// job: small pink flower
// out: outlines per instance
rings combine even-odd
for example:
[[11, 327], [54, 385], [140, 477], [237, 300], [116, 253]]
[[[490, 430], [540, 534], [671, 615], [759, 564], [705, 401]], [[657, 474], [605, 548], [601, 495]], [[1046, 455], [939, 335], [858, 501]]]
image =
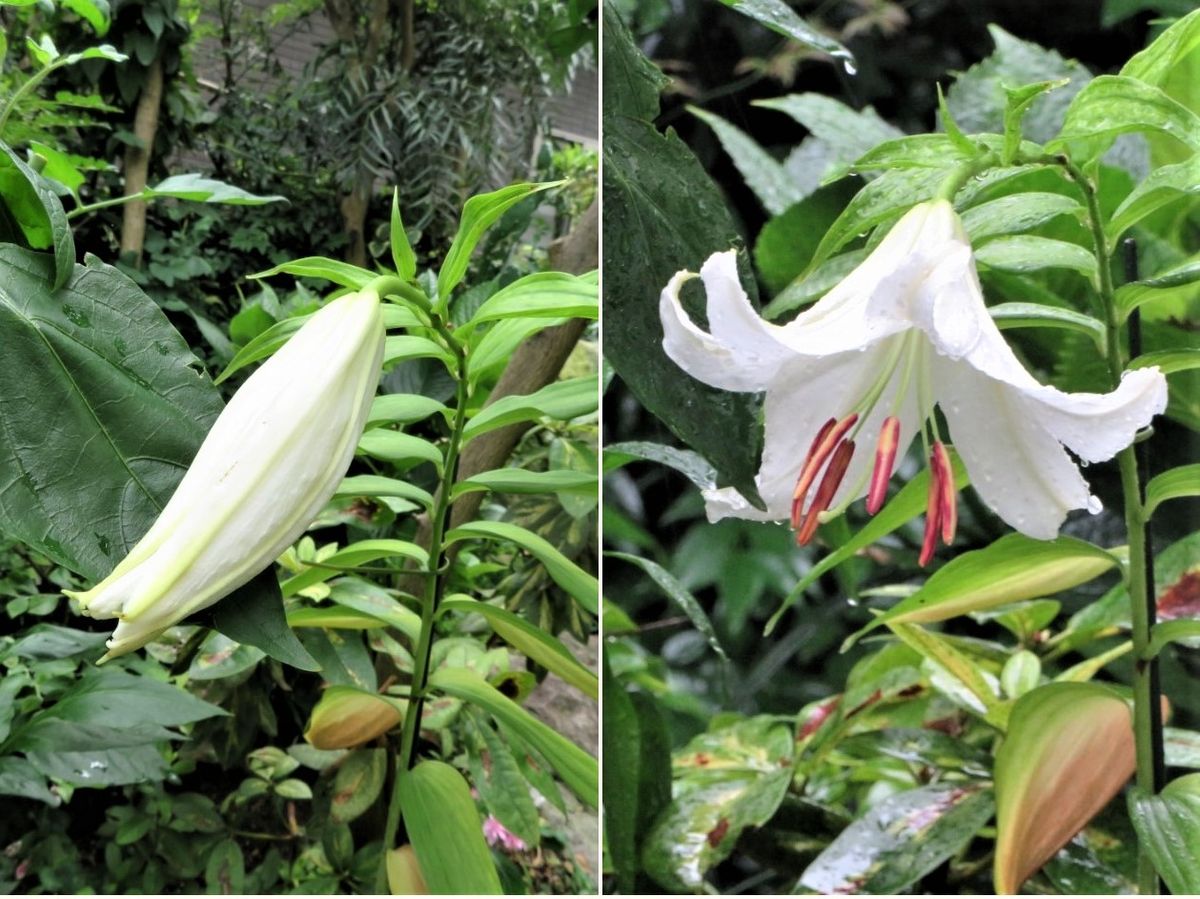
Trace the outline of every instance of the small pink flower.
[[18, 881], [24, 878], [28, 873], [30, 865], [30, 860], [27, 859], [20, 862], [15, 869], [14, 876]]
[[503, 849], [511, 852], [522, 851], [527, 848], [526, 843], [519, 837], [509, 831], [493, 816], [489, 814], [483, 824], [483, 831], [485, 838], [490, 846], [495, 846], [498, 842]]

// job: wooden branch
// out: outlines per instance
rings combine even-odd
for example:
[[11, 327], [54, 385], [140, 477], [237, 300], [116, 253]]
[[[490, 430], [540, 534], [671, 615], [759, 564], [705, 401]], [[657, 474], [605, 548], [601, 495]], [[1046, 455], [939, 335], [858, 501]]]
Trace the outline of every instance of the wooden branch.
[[[148, 69], [135, 112], [133, 131], [141, 146], [131, 146], [126, 149], [124, 156], [125, 195], [140, 193], [147, 185], [149, 170], [158, 123], [164, 84], [161, 57], [156, 57]], [[124, 203], [120, 244], [120, 257], [132, 257], [134, 265], [140, 267], [145, 238], [147, 207], [145, 200], [134, 200]]]

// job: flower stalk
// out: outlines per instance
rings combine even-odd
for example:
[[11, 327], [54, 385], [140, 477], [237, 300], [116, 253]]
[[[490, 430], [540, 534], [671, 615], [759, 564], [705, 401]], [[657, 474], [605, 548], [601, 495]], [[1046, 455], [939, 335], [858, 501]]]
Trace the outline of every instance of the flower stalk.
[[[444, 540], [451, 502], [450, 493], [456, 478], [457, 466], [467, 419], [466, 409], [470, 396], [466, 351], [438, 312], [429, 312], [430, 324], [457, 361], [452, 375], [456, 381], [456, 396], [451, 432], [445, 450], [441, 478], [430, 520], [430, 540], [421, 614], [421, 627], [414, 655], [414, 666], [409, 705], [403, 722], [399, 752], [395, 758], [392, 794], [389, 803], [384, 836], [385, 850], [393, 847], [401, 816], [400, 785], [414, 764], [416, 739], [419, 734], [425, 696], [428, 684], [434, 624], [444, 588], [446, 574]], [[385, 868], [380, 873], [381, 890], [388, 892]]]
[[[1135, 661], [1133, 672], [1134, 724], [1137, 787], [1152, 795], [1157, 794], [1163, 785], [1163, 761], [1161, 693], [1157, 660], [1145, 660], [1145, 653], [1156, 613], [1155, 594], [1144, 510], [1144, 491], [1135, 443], [1120, 451], [1117, 457], [1122, 488], [1129, 553], [1125, 574], [1130, 603], [1132, 644]], [[1112, 276], [1112, 250], [1105, 235], [1096, 186], [1085, 173], [1064, 155], [1040, 160], [1061, 166], [1067, 176], [1083, 193], [1097, 266], [1097, 285], [1106, 328], [1106, 359], [1112, 383], [1119, 383], [1127, 361], [1122, 349], [1120, 313], [1117, 306]], [[1139, 894], [1152, 895], [1160, 893], [1158, 876], [1146, 847], [1139, 840], [1137, 882]], [[1136, 262], [1126, 267], [1128, 279], [1136, 279]]]

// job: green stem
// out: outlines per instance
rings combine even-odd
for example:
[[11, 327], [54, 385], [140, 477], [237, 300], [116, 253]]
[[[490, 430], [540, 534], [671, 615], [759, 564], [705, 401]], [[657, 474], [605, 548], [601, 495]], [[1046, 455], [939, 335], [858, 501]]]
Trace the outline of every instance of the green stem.
[[[1136, 785], [1150, 795], [1156, 794], [1156, 742], [1156, 732], [1161, 732], [1162, 723], [1152, 663], [1142, 661], [1150, 636], [1151, 623], [1150, 602], [1147, 580], [1145, 518], [1143, 512], [1143, 492], [1134, 445], [1129, 445], [1117, 456], [1123, 494], [1129, 551], [1126, 579], [1129, 594], [1135, 663], [1133, 677], [1135, 746], [1136, 750]], [[1096, 187], [1082, 171], [1064, 156], [1052, 158], [1084, 194], [1098, 269], [1098, 290], [1105, 317], [1106, 335], [1106, 359], [1113, 388], [1119, 384], [1125, 367], [1121, 341], [1120, 320], [1112, 279], [1111, 250], [1105, 235]], [[1137, 882], [1140, 895], [1159, 894], [1159, 881], [1151, 859], [1143, 843], [1139, 841]]]
[[[455, 374], [457, 381], [456, 402], [451, 434], [445, 452], [441, 479], [430, 521], [429, 559], [421, 615], [421, 628], [414, 656], [414, 665], [409, 704], [402, 727], [400, 749], [395, 761], [392, 794], [389, 805], [384, 836], [385, 852], [393, 849], [400, 818], [400, 784], [414, 764], [415, 743], [419, 733], [422, 707], [428, 683], [434, 624], [445, 583], [446, 574], [443, 570], [444, 539], [450, 506], [450, 493], [455, 479], [458, 459], [467, 420], [466, 411], [470, 390], [465, 349], [436, 313], [431, 323], [454, 354], [458, 363]], [[381, 872], [381, 887], [387, 893], [386, 864]]]
[[137, 193], [79, 206], [67, 213], [66, 216], [69, 221], [82, 215], [102, 209], [126, 203], [133, 200], [146, 199], [146, 196], [142, 193]]
[[996, 164], [998, 159], [994, 153], [987, 153], [979, 157], [968, 160], [955, 168], [940, 184], [934, 198], [952, 203], [957, 192], [973, 177]]
[[0, 114], [0, 136], [4, 134], [4, 129], [12, 113], [17, 107], [22, 99], [31, 92], [53, 71], [65, 64], [61, 58], [46, 66], [34, 74], [19, 88], [13, 94], [5, 104]]

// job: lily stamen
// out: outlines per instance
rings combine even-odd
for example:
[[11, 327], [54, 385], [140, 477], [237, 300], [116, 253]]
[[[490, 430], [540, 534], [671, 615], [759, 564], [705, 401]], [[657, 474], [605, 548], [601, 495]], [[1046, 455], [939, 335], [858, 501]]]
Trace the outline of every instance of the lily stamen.
[[841, 483], [854, 452], [855, 442], [850, 440], [843, 440], [837, 446], [821, 481], [813, 501], [797, 534], [797, 544], [802, 546], [810, 542], [818, 526], [820, 513], [829, 506]]
[[900, 420], [893, 415], [885, 419], [880, 431], [876, 451], [875, 463], [872, 473], [866, 509], [869, 514], [874, 515], [882, 507], [893, 470], [899, 442], [900, 428]]
[[830, 419], [818, 433], [810, 449], [797, 481], [792, 500], [792, 513], [791, 517], [793, 528], [799, 528], [804, 511], [804, 501], [817, 475], [838, 446], [844, 436], [858, 421], [858, 413], [852, 413], [839, 421]]
[[949, 546], [953, 542], [957, 524], [956, 493], [953, 471], [945, 445], [939, 441], [934, 444], [930, 463], [935, 466], [936, 475], [935, 480], [939, 490], [939, 514], [943, 544]]
[[932, 560], [936, 548], [938, 533], [941, 528], [941, 519], [943, 511], [943, 491], [941, 485], [941, 470], [937, 460], [936, 445], [929, 455], [930, 482], [927, 498], [925, 530], [922, 547], [918, 560], [919, 566], [924, 567]]

